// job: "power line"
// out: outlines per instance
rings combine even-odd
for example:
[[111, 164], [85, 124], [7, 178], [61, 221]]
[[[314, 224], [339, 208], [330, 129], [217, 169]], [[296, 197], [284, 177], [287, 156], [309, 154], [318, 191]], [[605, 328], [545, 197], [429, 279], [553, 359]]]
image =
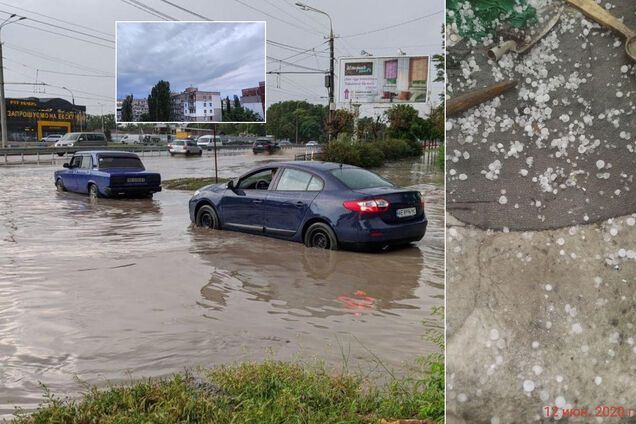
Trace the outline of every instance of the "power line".
[[153, 12], [159, 15], [161, 15], [170, 20], [173, 20], [178, 21], [178, 19], [172, 17], [158, 10], [153, 8], [142, 2], [138, 0], [127, 0], [129, 1]]
[[8, 60], [8, 61], [30, 69], [45, 73], [51, 73], [64, 75], [75, 76], [89, 77], [110, 78], [114, 78], [114, 75], [87, 74], [81, 73], [75, 73], [62, 71], [58, 71], [38, 68], [21, 63], [14, 60], [3, 57], [3, 60]]
[[171, 2], [167, 0], [159, 0], [161, 1], [183, 11], [192, 15], [208, 21], [213, 21], [213, 19], [211, 19], [197, 13], [183, 7], [177, 4]]
[[80, 38], [65, 34], [53, 31], [47, 30], [46, 29], [33, 26], [22, 23], [18, 23], [16, 24], [24, 27], [33, 29], [48, 33], [53, 34], [72, 39], [80, 41], [105, 48], [114, 49], [114, 46], [109, 46], [105, 45], [85, 39]]
[[[84, 32], [54, 24], [44, 21], [39, 20], [31, 17], [25, 16], [29, 21], [38, 23], [67, 31], [75, 33], [96, 39], [114, 44], [114, 41], [103, 37], [94, 35]], [[13, 13], [2, 10], [0, 12], [10, 15], [13, 15]]]
[[[267, 3], [287, 16], [294, 20], [298, 20], [300, 19], [296, 16], [294, 16], [290, 13], [282, 8], [273, 3], [269, 0], [263, 0]], [[311, 26], [312, 29], [317, 30], [315, 27]]]
[[174, 19], [169, 19], [162, 15], [163, 14], [152, 12], [152, 11], [145, 8], [134, 3], [130, 0], [121, 0], [123, 3], [133, 7], [137, 9], [152, 15], [159, 18], [163, 20], [176, 20]]
[[73, 22], [66, 21], [62, 19], [48, 15], [47, 15], [31, 10], [0, 1], [0, 4], [31, 13], [35, 15], [41, 16], [50, 19], [71, 25], [81, 28], [108, 36], [113, 37], [113, 34], [111, 34], [97, 30], [96, 29]]
[[326, 73], [328, 71], [315, 68], [308, 67], [301, 65], [300, 65], [280, 59], [269, 56], [267, 56], [268, 59], [279, 62], [285, 64], [289, 66], [297, 67], [303, 69], [314, 71], [321, 71]]
[[28, 49], [23, 47], [14, 45], [10, 43], [5, 42], [4, 45], [14, 50], [16, 50], [26, 54], [44, 59], [50, 61], [59, 65], [61, 63], [67, 66], [86, 71], [94, 72], [98, 73], [103, 72], [99, 69], [93, 68], [66, 60], [61, 62], [60, 58], [46, 55], [37, 51]]
[[[36, 94], [29, 90], [27, 90], [15, 89], [10, 87], [6, 87], [6, 91], [20, 92], [34, 94]], [[77, 99], [99, 100], [104, 100], [100, 98], [99, 98], [83, 96], [73, 96]], [[41, 93], [44, 94], [48, 94], [56, 96], [64, 97], [68, 97], [68, 93]], [[37, 97], [35, 96], [29, 96], [32, 97]]]
[[283, 19], [262, 10], [252, 6], [246, 3], [241, 0], [234, 0], [238, 3], [243, 5], [244, 6], [263, 14], [270, 17], [271, 18], [287, 24], [294, 27], [299, 29], [305, 32], [312, 33], [319, 33], [316, 31], [310, 31], [306, 28], [289, 21]]
[[348, 35], [340, 36], [345, 38], [351, 38], [369, 34], [378, 32], [383, 31], [394, 28], [404, 25], [419, 21], [432, 16], [443, 13], [443, 11], [439, 11], [429, 14], [421, 16], [402, 22], [383, 27], [376, 29]]

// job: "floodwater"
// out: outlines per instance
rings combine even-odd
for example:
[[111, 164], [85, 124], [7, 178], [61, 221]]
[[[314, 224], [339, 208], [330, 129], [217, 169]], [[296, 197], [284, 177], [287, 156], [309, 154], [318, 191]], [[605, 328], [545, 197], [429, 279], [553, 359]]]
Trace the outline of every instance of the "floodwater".
[[[385, 366], [406, 373], [416, 357], [436, 349], [423, 338], [425, 331], [422, 321], [430, 317], [431, 308], [443, 304], [443, 186], [441, 175], [423, 159], [394, 163], [377, 171], [400, 185], [415, 187], [426, 193], [429, 229], [424, 239], [414, 247], [380, 254], [318, 251], [299, 244], [232, 232], [198, 230], [190, 226], [187, 207], [189, 192], [165, 190], [150, 200], [89, 200], [86, 196], [55, 192], [51, 174], [59, 165], [0, 167], [0, 418], [10, 416], [16, 406], [28, 410], [36, 407], [43, 395], [42, 383], [55, 394], [75, 396], [87, 383], [101, 385], [141, 377], [166, 375], [192, 368], [244, 360], [277, 359], [325, 360], [329, 365], [374, 371]], [[144, 158], [147, 169], [161, 171], [163, 178], [210, 175], [214, 170], [211, 158], [176, 158], [153, 156]], [[244, 154], [219, 156], [220, 176], [236, 176], [259, 161], [292, 157], [293, 152], [267, 157]]]

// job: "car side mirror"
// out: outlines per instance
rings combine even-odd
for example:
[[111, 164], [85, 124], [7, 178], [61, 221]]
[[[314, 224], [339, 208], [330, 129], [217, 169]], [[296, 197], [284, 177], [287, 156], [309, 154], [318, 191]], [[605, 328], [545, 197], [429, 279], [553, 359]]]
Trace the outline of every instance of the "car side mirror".
[[227, 182], [226, 188], [233, 191], [235, 187], [234, 186], [234, 182], [235, 181], [231, 180]]
[[70, 164], [68, 163], [64, 163], [63, 166], [65, 168], [70, 168]]

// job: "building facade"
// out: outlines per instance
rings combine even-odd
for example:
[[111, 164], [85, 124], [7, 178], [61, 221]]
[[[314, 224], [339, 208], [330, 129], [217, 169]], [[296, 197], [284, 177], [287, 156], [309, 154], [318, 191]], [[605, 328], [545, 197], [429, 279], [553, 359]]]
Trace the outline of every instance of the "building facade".
[[180, 93], [172, 93], [171, 95], [173, 118], [175, 122], [222, 122], [221, 100], [220, 92], [198, 90], [196, 87], [189, 87]]
[[[147, 100], [148, 99], [142, 98], [140, 99], [133, 99], [132, 106], [132, 111], [133, 117], [132, 121], [137, 122], [142, 121], [142, 115], [148, 114], [149, 110]], [[122, 111], [123, 99], [117, 99], [117, 107], [116, 111], [117, 121], [120, 122], [122, 121]]]
[[260, 116], [260, 118], [264, 120], [265, 116], [265, 81], [260, 81], [258, 87], [254, 87], [243, 89], [240, 99], [241, 106], [252, 111]]
[[84, 130], [86, 123], [86, 107], [77, 105], [60, 98], [42, 98], [31, 97], [27, 98], [6, 98], [7, 120], [7, 128], [9, 140], [16, 141], [36, 141], [50, 134], [64, 134], [68, 132]]

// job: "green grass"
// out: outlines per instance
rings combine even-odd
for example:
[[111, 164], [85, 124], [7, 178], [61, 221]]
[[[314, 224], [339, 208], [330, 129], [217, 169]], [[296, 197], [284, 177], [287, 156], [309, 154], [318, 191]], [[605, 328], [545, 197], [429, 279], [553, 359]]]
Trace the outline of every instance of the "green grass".
[[[167, 189], [182, 190], [188, 190], [193, 191], [203, 187], [211, 184], [215, 184], [216, 181], [214, 177], [201, 177], [197, 178], [183, 178], [171, 179], [162, 181], [162, 187]], [[218, 182], [220, 183], [226, 182], [230, 179], [218, 177]]]
[[115, 386], [104, 389], [90, 388], [79, 400], [61, 399], [46, 392], [46, 401], [32, 414], [18, 411], [12, 422], [16, 424], [63, 423], [75, 424], [102, 423], [248, 423], [260, 424], [301, 423], [377, 423], [382, 419], [430, 418], [439, 422], [443, 421], [444, 400], [443, 361], [436, 360], [431, 369], [429, 362], [421, 362], [426, 371], [421, 377], [390, 381], [386, 386], [376, 386], [362, 377], [349, 374], [328, 372], [324, 367], [272, 361], [218, 367], [207, 371], [198, 377], [188, 373], [162, 379], [148, 379], [125, 386]]

